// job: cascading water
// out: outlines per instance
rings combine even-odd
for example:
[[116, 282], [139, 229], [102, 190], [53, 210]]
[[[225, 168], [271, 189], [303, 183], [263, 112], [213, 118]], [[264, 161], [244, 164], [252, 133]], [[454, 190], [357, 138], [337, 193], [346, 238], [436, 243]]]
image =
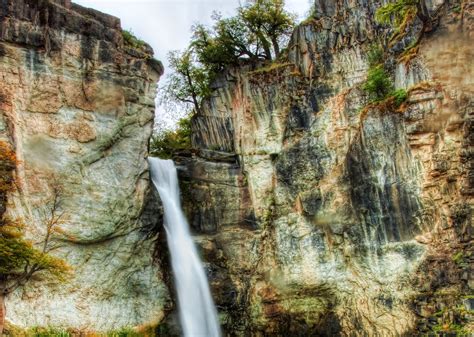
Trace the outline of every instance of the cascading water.
[[185, 337], [221, 337], [220, 328], [218, 323], [217, 314], [211, 295], [207, 279], [189, 230], [189, 227], [181, 207], [177, 173], [173, 161], [154, 158], [149, 158], [151, 177], [154, 184], [158, 191], [164, 207], [164, 222], [176, 285], [179, 305], [180, 318]]

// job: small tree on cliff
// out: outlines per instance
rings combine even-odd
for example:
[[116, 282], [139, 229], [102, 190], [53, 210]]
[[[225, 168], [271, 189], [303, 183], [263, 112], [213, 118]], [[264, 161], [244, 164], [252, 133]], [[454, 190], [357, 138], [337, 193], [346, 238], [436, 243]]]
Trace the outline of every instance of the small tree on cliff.
[[270, 59], [279, 57], [280, 51], [280, 46], [291, 33], [295, 23], [295, 15], [284, 10], [285, 0], [255, 0], [246, 2], [248, 3], [240, 8], [238, 15], [249, 29], [256, 37], [257, 42], [262, 46], [264, 52], [265, 58]]
[[198, 113], [200, 112], [200, 100], [209, 95], [209, 76], [208, 71], [197, 63], [191, 50], [187, 50], [183, 52], [174, 51], [169, 54], [169, 64], [173, 71], [168, 80], [165, 86], [162, 90], [161, 97], [162, 102], [168, 104], [172, 103], [181, 105], [187, 107], [192, 106], [194, 110]]
[[6, 312], [5, 298], [18, 288], [23, 286], [34, 277], [52, 277], [60, 280], [64, 280], [70, 269], [63, 260], [54, 257], [48, 254], [55, 248], [52, 243], [53, 234], [60, 232], [58, 225], [63, 214], [59, 214], [61, 190], [58, 185], [53, 186], [52, 197], [48, 203], [44, 217], [45, 226], [42, 241], [35, 244], [24, 238], [22, 233], [23, 225], [17, 222], [10, 220], [4, 216], [7, 194], [14, 187], [14, 176], [13, 172], [17, 164], [15, 154], [5, 142], [0, 142], [0, 200], [1, 204], [0, 225], [0, 336], [3, 332]]

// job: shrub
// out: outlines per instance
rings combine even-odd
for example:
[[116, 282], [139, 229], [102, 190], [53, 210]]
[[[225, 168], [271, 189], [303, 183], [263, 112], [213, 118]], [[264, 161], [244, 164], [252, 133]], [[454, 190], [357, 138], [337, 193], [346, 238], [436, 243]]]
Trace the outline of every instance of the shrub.
[[381, 65], [374, 67], [370, 68], [368, 74], [367, 79], [362, 88], [369, 94], [369, 97], [372, 102], [377, 102], [382, 100], [388, 97], [393, 90], [393, 85], [391, 80], [388, 74]]
[[131, 47], [140, 49], [141, 48], [145, 45], [145, 42], [142, 40], [136, 37], [132, 31], [133, 30], [124, 30], [123, 29], [122, 34], [124, 41], [125, 44], [131, 46]]
[[163, 159], [169, 159], [173, 157], [176, 153], [180, 152], [189, 151], [191, 148], [191, 117], [181, 119], [178, 123], [178, 128], [174, 130], [167, 131], [163, 133], [152, 138], [150, 145], [150, 155], [159, 157]]
[[402, 89], [397, 89], [399, 90], [395, 90], [389, 95], [392, 96], [394, 99], [394, 103], [396, 107], [398, 107], [404, 102], [405, 102], [408, 97], [408, 94], [406, 90]]

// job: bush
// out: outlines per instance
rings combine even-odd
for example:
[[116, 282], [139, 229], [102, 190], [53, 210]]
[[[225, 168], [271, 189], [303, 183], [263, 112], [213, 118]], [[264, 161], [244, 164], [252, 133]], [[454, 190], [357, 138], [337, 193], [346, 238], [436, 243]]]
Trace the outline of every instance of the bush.
[[362, 88], [369, 94], [369, 99], [373, 102], [377, 102], [382, 100], [388, 97], [393, 90], [393, 85], [391, 80], [388, 74], [381, 65], [370, 68], [369, 70], [366, 82], [365, 83]]
[[142, 48], [145, 44], [146, 43], [142, 40], [136, 37], [132, 31], [133, 30], [124, 30], [123, 29], [122, 34], [124, 41], [125, 44], [138, 49]]
[[389, 95], [392, 96], [393, 96], [395, 106], [398, 107], [404, 102], [405, 102], [408, 97], [408, 94], [406, 90], [402, 89], [397, 89], [399, 90], [395, 90]]
[[173, 131], [167, 131], [163, 133], [152, 138], [150, 145], [150, 155], [162, 158], [163, 159], [169, 159], [173, 157], [176, 153], [180, 152], [189, 151], [191, 148], [191, 117], [181, 119], [178, 123], [178, 128]]

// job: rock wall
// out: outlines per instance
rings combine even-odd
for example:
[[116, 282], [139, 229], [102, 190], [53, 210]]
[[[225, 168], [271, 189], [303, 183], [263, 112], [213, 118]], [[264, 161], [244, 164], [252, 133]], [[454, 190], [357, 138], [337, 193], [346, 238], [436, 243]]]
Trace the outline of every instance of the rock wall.
[[182, 161], [183, 196], [191, 222], [197, 231], [224, 326], [230, 336], [410, 336], [442, 330], [453, 332], [472, 329], [472, 296], [474, 277], [472, 269], [472, 205], [473, 199], [472, 154], [473, 96], [472, 3], [456, 1], [424, 1], [433, 18], [431, 30], [424, 34], [415, 57], [402, 58], [423, 27], [419, 20], [407, 28], [406, 36], [387, 50], [387, 64], [392, 70], [395, 86], [409, 91], [408, 101], [400, 108], [370, 105], [362, 87], [368, 70], [367, 51], [377, 41], [388, 41], [393, 31], [374, 22], [374, 12], [382, 4], [378, 1], [316, 1], [314, 15], [295, 30], [289, 45], [285, 62], [254, 68], [249, 66], [231, 70], [219, 81], [212, 97], [204, 103], [203, 112], [193, 118], [193, 145], [199, 150], [197, 155]]
[[152, 131], [156, 83], [163, 70], [161, 64], [153, 58], [153, 52], [148, 45], [128, 43], [123, 38], [119, 19], [72, 3], [68, 0], [1, 0], [0, 8], [0, 138], [13, 146], [20, 164], [16, 172], [17, 188], [8, 198], [7, 215], [28, 225], [27, 234], [35, 241], [44, 236], [45, 225], [51, 218], [51, 201], [58, 195], [59, 205], [54, 212], [54, 217], [59, 219], [61, 231], [56, 233], [54, 254], [62, 257], [74, 268], [73, 278], [62, 285], [51, 282], [32, 283], [7, 299], [7, 321], [20, 327], [43, 326], [59, 326], [101, 331], [123, 327], [157, 323], [161, 320], [169, 295], [162, 279], [162, 270], [153, 258], [155, 234], [151, 230], [159, 221], [149, 197], [148, 165], [146, 160], [148, 143]]

